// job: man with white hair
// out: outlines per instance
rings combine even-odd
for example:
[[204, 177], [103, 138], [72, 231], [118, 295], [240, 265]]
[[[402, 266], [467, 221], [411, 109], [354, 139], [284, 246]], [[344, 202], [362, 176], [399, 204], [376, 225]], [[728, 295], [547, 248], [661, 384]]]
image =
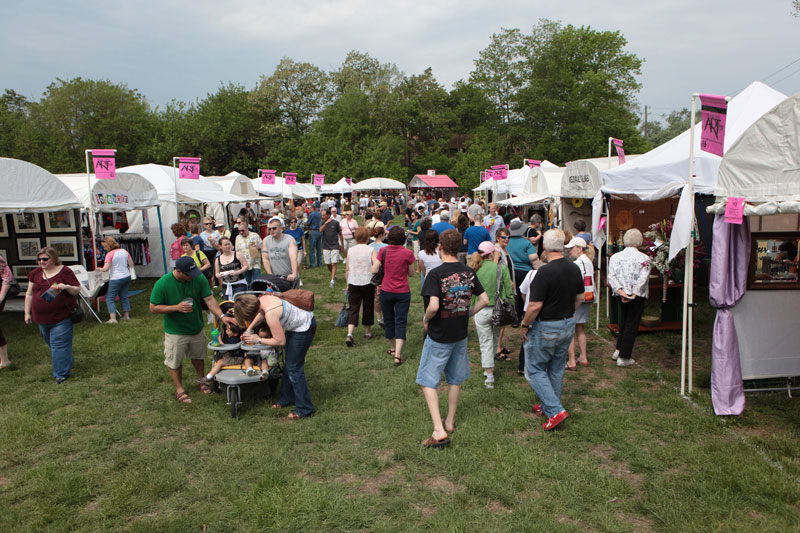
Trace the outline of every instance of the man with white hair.
[[268, 221], [268, 228], [269, 234], [262, 240], [262, 260], [264, 267], [265, 273], [280, 276], [285, 276], [287, 280], [292, 281], [298, 278], [298, 251], [294, 237], [283, 235], [284, 221], [278, 217], [274, 217]]
[[544, 256], [547, 264], [541, 267], [531, 283], [528, 308], [521, 322], [521, 331], [525, 352], [525, 377], [541, 401], [533, 406], [533, 412], [547, 419], [542, 426], [545, 431], [552, 430], [569, 416], [561, 403], [561, 395], [568, 349], [575, 330], [574, 313], [584, 301], [584, 284], [579, 267], [564, 257], [564, 232], [558, 228], [546, 231], [543, 237]]
[[440, 235], [445, 231], [452, 229], [457, 229], [450, 222], [450, 213], [446, 210], [442, 210], [439, 215], [441, 220], [437, 223], [432, 225], [431, 229], [435, 231]]
[[492, 242], [496, 242], [496, 233], [498, 229], [505, 227], [505, 223], [502, 217], [498, 213], [497, 203], [491, 202], [489, 205], [489, 214], [484, 217], [483, 224], [489, 231]]

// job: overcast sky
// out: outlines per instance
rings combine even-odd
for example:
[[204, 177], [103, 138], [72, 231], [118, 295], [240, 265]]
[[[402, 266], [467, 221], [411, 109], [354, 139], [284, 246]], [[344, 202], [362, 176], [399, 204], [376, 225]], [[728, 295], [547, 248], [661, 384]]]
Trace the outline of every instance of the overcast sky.
[[172, 99], [194, 101], [216, 91], [220, 84], [232, 81], [253, 88], [261, 75], [270, 75], [282, 57], [314, 64], [325, 70], [336, 70], [351, 49], [365, 52], [383, 62], [395, 63], [405, 74], [414, 75], [431, 66], [436, 79], [449, 90], [455, 81], [468, 78], [479, 52], [489, 44], [491, 34], [503, 28], [518, 28], [527, 33], [541, 17], [598, 30], [619, 30], [628, 40], [627, 50], [644, 59], [638, 102], [649, 107], [650, 117], [689, 105], [692, 91], [733, 95], [758, 78], [789, 96], [800, 91], [800, 60], [800, 36], [800, 18], [791, 17], [791, 0], [628, 1], [552, 0], [477, 1], [473, 0], [396, 0], [389, 2], [362, 0], [226, 0], [137, 0], [96, 2], [71, 0], [32, 1], [0, 0], [0, 89], [10, 88], [37, 101], [49, 83], [58, 78], [108, 79], [139, 90], [153, 106], [162, 106]]

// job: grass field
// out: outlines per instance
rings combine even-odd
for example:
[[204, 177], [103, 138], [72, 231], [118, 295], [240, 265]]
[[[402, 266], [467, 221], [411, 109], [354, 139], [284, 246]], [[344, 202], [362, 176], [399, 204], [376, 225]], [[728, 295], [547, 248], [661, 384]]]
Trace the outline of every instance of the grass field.
[[[132, 322], [102, 326], [88, 319], [76, 328], [74, 377], [59, 387], [52, 380], [49, 353], [34, 326], [24, 326], [21, 313], [0, 313], [13, 367], [0, 372], [0, 531], [368, 531], [800, 531], [800, 409], [785, 393], [750, 395], [743, 417], [715, 418], [709, 398], [709, 343], [713, 313], [701, 293], [695, 329], [695, 391], [689, 400], [679, 396], [680, 336], [675, 333], [644, 335], [636, 343], [637, 366], [619, 370], [610, 359], [612, 339], [605, 329], [589, 332], [590, 367], [566, 373], [563, 401], [571, 416], [561, 429], [546, 434], [531, 409], [535, 396], [512, 362], [498, 363], [496, 389], [484, 389], [474, 325], [470, 333], [472, 376], [464, 386], [452, 445], [443, 451], [422, 449], [420, 442], [432, 432], [425, 403], [414, 380], [421, 349], [421, 302], [418, 279], [412, 281], [412, 307], [405, 365], [394, 367], [382, 339], [364, 340], [361, 326], [356, 331], [357, 347], [348, 349], [344, 344], [345, 329], [332, 327], [343, 301], [343, 282], [328, 290], [326, 272], [317, 268], [304, 274], [305, 285], [316, 292], [318, 332], [307, 359], [306, 372], [317, 414], [297, 422], [286, 421], [288, 410], [272, 411], [269, 399], [246, 401], [238, 419], [231, 418], [223, 395], [204, 396], [195, 388], [189, 368], [183, 370], [193, 405], [178, 404], [163, 361], [161, 318], [147, 312], [147, 298], [153, 279], [133, 282], [146, 293], [133, 297]], [[519, 330], [508, 329], [506, 346], [515, 354], [519, 346]]]

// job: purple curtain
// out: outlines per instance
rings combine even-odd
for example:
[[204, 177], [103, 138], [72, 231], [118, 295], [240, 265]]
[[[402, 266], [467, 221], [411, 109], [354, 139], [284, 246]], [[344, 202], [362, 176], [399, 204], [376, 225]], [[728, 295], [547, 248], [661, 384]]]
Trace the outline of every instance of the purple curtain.
[[738, 340], [732, 310], [742, 298], [746, 290], [750, 248], [750, 232], [747, 217], [741, 225], [726, 223], [723, 216], [716, 216], [714, 221], [709, 293], [710, 302], [717, 310], [712, 339], [712, 358], [711, 385], [712, 401], [716, 415], [741, 415], [745, 406], [745, 398], [742, 380]]

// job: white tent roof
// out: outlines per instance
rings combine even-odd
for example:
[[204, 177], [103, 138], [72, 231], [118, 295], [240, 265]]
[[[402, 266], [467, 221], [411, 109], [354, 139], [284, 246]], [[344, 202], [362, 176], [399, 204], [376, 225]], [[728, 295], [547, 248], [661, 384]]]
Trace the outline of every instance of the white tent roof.
[[255, 189], [249, 177], [235, 171], [233, 171], [224, 176], [209, 176], [206, 178], [221, 186], [225, 192], [238, 196], [240, 201], [258, 201], [262, 198]]
[[502, 193], [507, 191], [506, 187], [510, 185], [511, 193], [515, 196], [496, 202], [501, 205], [523, 206], [542, 201], [550, 196], [547, 185], [543, 169], [539, 167], [533, 168], [526, 165], [519, 169], [509, 170], [509, 176], [507, 180], [497, 181], [497, 188], [498, 192]]
[[221, 186], [202, 176], [198, 180], [188, 179], [176, 179], [176, 171], [172, 166], [152, 164], [144, 164], [125, 167], [118, 169], [119, 172], [129, 172], [137, 174], [149, 181], [156, 188], [160, 201], [175, 202], [175, 187], [177, 182], [179, 202], [196, 202], [204, 203], [225, 202], [241, 202], [242, 198], [225, 192]]
[[714, 192], [720, 202], [710, 209], [719, 214], [724, 213], [727, 197], [745, 197], [745, 215], [769, 215], [781, 213], [800, 213], [800, 92], [782, 102], [751, 125], [726, 152], [720, 165], [718, 182]]
[[3, 192], [0, 196], [0, 213], [45, 212], [59, 211], [83, 207], [81, 202], [72, 191], [52, 174], [39, 166], [21, 160], [6, 158], [0, 158], [0, 188]]
[[393, 179], [381, 177], [374, 178], [368, 179], [359, 182], [353, 185], [353, 191], [378, 190], [406, 190], [406, 186], [402, 183]]
[[261, 195], [273, 198], [315, 198], [320, 196], [313, 185], [298, 183], [294, 185], [285, 185], [283, 177], [275, 176], [275, 184], [268, 185], [262, 183], [262, 178], [255, 178], [250, 181], [255, 190]]
[[328, 184], [321, 186], [320, 192], [323, 194], [340, 194], [351, 193], [353, 189], [353, 186], [348, 184], [345, 177], [333, 184], [328, 185]]
[[[684, 187], [688, 178], [690, 129], [678, 136], [634, 160], [614, 169], [601, 171], [602, 192], [647, 201], [653, 201], [674, 196]], [[787, 97], [783, 94], [756, 80], [729, 102], [724, 146], [726, 152], [749, 126], [764, 114]], [[718, 170], [721, 160], [719, 156], [700, 150], [700, 138], [702, 123], [695, 124], [694, 152], [694, 171], [695, 175], [694, 188], [697, 193], [712, 194], [715, 188]]]
[[[153, 185], [138, 174], [117, 171], [115, 180], [97, 180], [94, 174], [91, 175], [88, 182], [86, 174], [59, 174], [55, 176], [70, 189], [80, 200], [85, 208], [89, 208], [92, 201], [91, 209], [104, 212], [137, 210], [158, 206], [159, 202], [157, 191]], [[91, 182], [92, 194], [89, 194], [89, 182]]]

